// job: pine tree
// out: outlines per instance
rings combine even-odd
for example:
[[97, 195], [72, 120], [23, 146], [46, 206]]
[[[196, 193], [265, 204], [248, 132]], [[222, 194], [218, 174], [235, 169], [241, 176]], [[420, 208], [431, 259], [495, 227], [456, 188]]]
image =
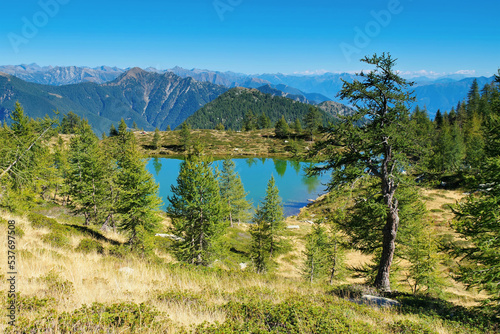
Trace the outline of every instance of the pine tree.
[[177, 181], [177, 185], [171, 188], [173, 195], [168, 197], [169, 205], [166, 212], [172, 219], [172, 232], [181, 238], [179, 242], [176, 254], [179, 260], [198, 265], [207, 265], [215, 251], [220, 237], [228, 226], [224, 220], [225, 209], [220, 196], [220, 188], [211, 166], [211, 162], [199, 156], [191, 155], [181, 163], [180, 171]]
[[275, 133], [276, 137], [280, 138], [284, 138], [288, 136], [290, 132], [290, 130], [288, 124], [285, 119], [283, 115], [280, 120], [279, 119], [275, 125]]
[[134, 120], [132, 127], [133, 130], [135, 131], [139, 130], [137, 125], [135, 121]]
[[477, 80], [478, 79], [474, 79], [470, 89], [468, 93], [467, 102], [467, 113], [470, 119], [474, 113], [478, 113], [479, 105], [480, 101], [479, 86]]
[[113, 123], [110, 128], [109, 135], [110, 137], [114, 137], [118, 135], [118, 132], [115, 127]]
[[219, 131], [224, 131], [225, 129], [224, 125], [221, 123], [219, 123], [216, 127], [215, 129]]
[[442, 115], [440, 110], [438, 109], [436, 113], [436, 115], [434, 121], [436, 125], [436, 128], [439, 129], [442, 127], [443, 121], [443, 115]]
[[244, 131], [248, 131], [255, 130], [257, 126], [255, 116], [253, 112], [249, 109], [245, 115], [244, 117], [243, 124], [243, 129]]
[[267, 129], [271, 127], [271, 121], [269, 117], [268, 117], [263, 111], [259, 117], [258, 122], [258, 124], [260, 129]]
[[188, 150], [190, 145], [191, 145], [191, 129], [188, 123], [184, 122], [182, 125], [180, 132], [180, 140], [183, 151], [187, 151]]
[[239, 222], [246, 221], [250, 218], [249, 209], [251, 208], [251, 204], [246, 199], [247, 194], [245, 191], [239, 175], [235, 171], [235, 163], [230, 159], [224, 159], [223, 166], [219, 181], [221, 197], [227, 204], [228, 208], [227, 212], [228, 214], [227, 220], [228, 219], [232, 228], [233, 222], [235, 219]]
[[70, 111], [68, 114], [64, 115], [60, 125], [60, 133], [67, 134], [75, 134], [80, 125], [82, 121], [80, 117], [74, 113]]
[[120, 121], [120, 123], [118, 129], [118, 135], [123, 136], [127, 133], [127, 126], [123, 118]]
[[302, 127], [300, 120], [297, 118], [296, 117], [294, 124], [294, 129], [296, 134], [299, 135], [301, 134], [303, 130]]
[[151, 233], [155, 230], [160, 219], [158, 215], [161, 201], [158, 195], [158, 186], [155, 182], [152, 175], [146, 170], [146, 162], [140, 156], [134, 136], [129, 136], [125, 144], [125, 148], [123, 154], [119, 155], [117, 161], [118, 171], [116, 182], [119, 189], [119, 194], [116, 209], [121, 221], [119, 227], [123, 231], [129, 235], [129, 241], [132, 246], [137, 246], [144, 242], [138, 235], [139, 228], [143, 229], [146, 233]]
[[321, 117], [321, 113], [319, 112], [318, 108], [314, 107], [310, 107], [309, 110], [304, 119], [305, 127], [306, 131], [309, 135], [311, 142], [313, 139], [313, 135], [318, 129], [321, 125], [322, 121]]
[[155, 128], [155, 132], [153, 138], [153, 143], [152, 143], [154, 148], [157, 149], [162, 146], [161, 145], [160, 143], [161, 139], [160, 132], [158, 128]]
[[169, 124], [167, 127], [167, 130], [165, 131], [171, 131], [171, 128]]

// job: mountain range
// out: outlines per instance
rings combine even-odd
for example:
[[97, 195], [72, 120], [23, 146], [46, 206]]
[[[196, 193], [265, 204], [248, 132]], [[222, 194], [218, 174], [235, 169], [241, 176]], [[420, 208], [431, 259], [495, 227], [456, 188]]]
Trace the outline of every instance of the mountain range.
[[[151, 67], [144, 70], [155, 74], [173, 73], [183, 78], [192, 78], [200, 82], [206, 82], [230, 88], [239, 87], [256, 88], [263, 92], [286, 97], [299, 101], [314, 104], [318, 104], [328, 100], [345, 103], [336, 97], [343, 84], [342, 80], [351, 81], [357, 77], [353, 74], [345, 73], [326, 73], [318, 75], [282, 74], [265, 74], [253, 75], [231, 72], [224, 72], [195, 69], [190, 70], [179, 67], [163, 70], [159, 70]], [[86, 67], [53, 67], [49, 66], [41, 67], [35, 64], [29, 65], [16, 65], [0, 66], [0, 71], [17, 77], [26, 81], [49, 85], [63, 85], [84, 82], [93, 82], [99, 84], [114, 80], [130, 69], [104, 66], [92, 68]], [[431, 119], [439, 108], [442, 112], [450, 110], [466, 97], [473, 80], [477, 79], [480, 87], [493, 81], [493, 77], [488, 78], [484, 77], [474, 78], [456, 74], [437, 78], [420, 77], [409, 79], [415, 82], [414, 90], [417, 100], [412, 106], [427, 107]]]
[[206, 104], [224, 93], [228, 88], [206, 82], [199, 82], [191, 78], [182, 78], [170, 72], [162, 74], [144, 71], [138, 68], [132, 68], [114, 80], [103, 84], [98, 84], [91, 82], [60, 86], [44, 85], [27, 82], [13, 76], [5, 74], [0, 74], [0, 118], [5, 119], [9, 111], [13, 110], [16, 101], [19, 101], [31, 117], [42, 117], [54, 110], [64, 113], [71, 111], [82, 117], [86, 117], [97, 133], [107, 132], [111, 124], [119, 122], [123, 117], [129, 126], [134, 122], [140, 127], [146, 130], [152, 130], [156, 127], [164, 131], [169, 125], [173, 128], [180, 124], [189, 116]]

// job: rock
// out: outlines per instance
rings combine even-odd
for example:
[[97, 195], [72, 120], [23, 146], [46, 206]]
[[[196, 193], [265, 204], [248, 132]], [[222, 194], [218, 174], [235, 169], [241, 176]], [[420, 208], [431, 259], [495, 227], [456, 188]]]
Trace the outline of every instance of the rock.
[[165, 238], [169, 238], [172, 239], [176, 241], [184, 241], [184, 238], [179, 237], [171, 234], [164, 234], [158, 233], [154, 235], [157, 236]]
[[360, 303], [364, 304], [381, 307], [389, 307], [401, 305], [398, 301], [387, 298], [370, 295], [362, 295]]
[[123, 267], [119, 269], [119, 272], [123, 272], [122, 273], [130, 275], [133, 274], [134, 271], [135, 270], [129, 267]]
[[300, 229], [300, 226], [298, 225], [290, 225], [286, 227], [289, 229]]
[[247, 267], [247, 263], [239, 263], [240, 269], [243, 270]]

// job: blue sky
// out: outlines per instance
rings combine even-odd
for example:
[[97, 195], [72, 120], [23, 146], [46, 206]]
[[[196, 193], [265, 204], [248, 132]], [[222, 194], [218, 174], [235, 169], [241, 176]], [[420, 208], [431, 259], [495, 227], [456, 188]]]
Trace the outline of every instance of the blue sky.
[[311, 0], [307, 1], [259, 0], [118, 1], [110, 0], [24, 0], [20, 1], [3, 1], [0, 5], [2, 20], [0, 24], [0, 65], [28, 63], [43, 65], [116, 66], [125, 68], [134, 66], [164, 69], [175, 66], [247, 73], [309, 73], [356, 71], [362, 69], [359, 59], [366, 55], [388, 51], [399, 60], [397, 68], [412, 73], [464, 73], [476, 75], [493, 75], [500, 66], [500, 26], [498, 19], [500, 0], [463, 2], [427, 0], [343, 1]]

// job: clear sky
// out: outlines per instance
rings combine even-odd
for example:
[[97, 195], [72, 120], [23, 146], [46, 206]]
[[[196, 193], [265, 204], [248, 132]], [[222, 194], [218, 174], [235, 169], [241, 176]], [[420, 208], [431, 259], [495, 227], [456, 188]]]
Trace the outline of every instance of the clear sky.
[[383, 0], [336, 1], [328, 0], [173, 0], [150, 1], [120, 0], [25, 0], [21, 1], [2, 1], [0, 5], [0, 65], [35, 63], [41, 65], [116, 66], [124, 68], [136, 66], [166, 69], [175, 66], [247, 73], [289, 73], [358, 71], [362, 67], [358, 60], [365, 55], [387, 51], [399, 59], [397, 68], [403, 71], [429, 73], [449, 73], [462, 72], [477, 75], [493, 75], [500, 66], [500, 1]]

